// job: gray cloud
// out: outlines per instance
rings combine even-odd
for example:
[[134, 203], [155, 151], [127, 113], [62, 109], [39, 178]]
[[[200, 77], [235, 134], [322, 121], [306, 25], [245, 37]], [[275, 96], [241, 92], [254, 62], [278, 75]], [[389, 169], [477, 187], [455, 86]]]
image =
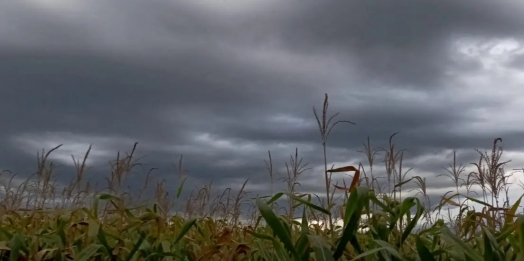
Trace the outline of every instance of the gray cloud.
[[[480, 148], [488, 150], [494, 137], [503, 137], [505, 148], [511, 151], [520, 151], [523, 125], [514, 109], [522, 102], [521, 48], [523, 19], [519, 2], [463, 1], [398, 1], [290, 2], [252, 1], [248, 3], [196, 4], [192, 2], [136, 1], [72, 2], [57, 4], [27, 0], [0, 3], [0, 117], [4, 124], [0, 131], [1, 144], [11, 149], [0, 152], [0, 166], [25, 173], [35, 170], [27, 164], [41, 147], [48, 149], [61, 143], [70, 144], [54, 158], [63, 164], [61, 171], [66, 178], [72, 170], [65, 160], [70, 154], [81, 155], [92, 142], [96, 151], [92, 164], [101, 174], [94, 178], [102, 182], [108, 163], [102, 156], [130, 149], [134, 141], [139, 141], [139, 152], [150, 167], [159, 167], [158, 177], [174, 180], [172, 162], [184, 153], [192, 186], [213, 179], [217, 187], [239, 186], [248, 177], [254, 191], [269, 189], [267, 172], [263, 161], [269, 149], [280, 168], [297, 146], [300, 153], [315, 169], [305, 174], [302, 190], [322, 191], [320, 169], [321, 160], [320, 137], [312, 111], [313, 106], [320, 110], [324, 93], [330, 93], [330, 112], [341, 112], [338, 119], [355, 121], [357, 125], [339, 125], [328, 141], [330, 162], [355, 164], [365, 159], [358, 152], [368, 135], [376, 146], [385, 147], [391, 133], [400, 132], [396, 139], [400, 147], [408, 149], [406, 165], [431, 179], [434, 187], [446, 186], [434, 177], [450, 161], [442, 152]], [[469, 164], [471, 152], [460, 157]], [[140, 186], [140, 178], [133, 178], [130, 183]], [[437, 154], [442, 160], [423, 158]], [[516, 159], [516, 167], [523, 159]]]
[[503, 4], [487, 1], [427, 1], [423, 2], [406, 0], [404, 1], [354, 1], [323, 3], [310, 2], [297, 7], [299, 11], [285, 18], [285, 24], [279, 36], [292, 48], [300, 48], [307, 52], [329, 49], [337, 50], [340, 54], [350, 56], [367, 81], [379, 80], [379, 84], [397, 84], [405, 87], [410, 85], [414, 88], [437, 87], [442, 83], [444, 70], [454, 65], [449, 55], [453, 41], [465, 37], [511, 37], [522, 38], [522, 33], [520, 29], [524, 21], [518, 14], [521, 8], [517, 2], [507, 2]]

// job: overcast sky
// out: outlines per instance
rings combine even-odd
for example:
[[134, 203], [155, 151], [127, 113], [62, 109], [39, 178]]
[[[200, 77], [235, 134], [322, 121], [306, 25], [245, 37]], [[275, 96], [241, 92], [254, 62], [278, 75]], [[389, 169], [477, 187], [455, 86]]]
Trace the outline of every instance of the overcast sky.
[[[35, 171], [37, 151], [64, 144], [52, 157], [59, 165], [59, 174], [68, 180], [73, 176], [71, 154], [80, 157], [93, 144], [90, 166], [91, 178], [102, 180], [109, 161], [115, 158], [117, 151], [130, 151], [134, 142], [138, 142], [138, 154], [149, 167], [159, 167], [155, 177], [175, 180], [175, 162], [182, 153], [192, 185], [213, 180], [216, 188], [237, 187], [249, 177], [248, 190], [266, 195], [270, 187], [264, 160], [271, 149], [275, 168], [281, 169], [296, 148], [312, 169], [303, 174], [301, 191], [322, 192], [323, 184], [321, 139], [312, 110], [313, 106], [321, 110], [325, 92], [330, 96], [330, 113], [340, 112], [339, 120], [351, 120], [357, 125], [336, 125], [328, 143], [328, 165], [340, 166], [362, 162], [362, 145], [369, 135], [373, 146], [385, 147], [391, 133], [400, 132], [395, 139], [398, 147], [408, 149], [404, 162], [405, 168], [413, 167], [411, 174], [427, 177], [429, 186], [438, 193], [449, 190], [447, 181], [436, 177], [451, 160], [451, 150], [458, 150], [460, 160], [467, 165], [477, 159], [474, 149], [489, 150], [494, 138], [502, 137], [506, 160], [512, 160], [507, 170], [524, 167], [524, 121], [521, 115], [524, 98], [524, 5], [522, 1], [436, 0], [372, 0], [327, 1], [225, 0], [172, 1], [114, 0], [19, 0], [0, 2], [0, 156], [0, 167], [25, 175]], [[135, 186], [143, 181], [144, 170], [133, 179]], [[376, 167], [383, 169], [381, 153]]]

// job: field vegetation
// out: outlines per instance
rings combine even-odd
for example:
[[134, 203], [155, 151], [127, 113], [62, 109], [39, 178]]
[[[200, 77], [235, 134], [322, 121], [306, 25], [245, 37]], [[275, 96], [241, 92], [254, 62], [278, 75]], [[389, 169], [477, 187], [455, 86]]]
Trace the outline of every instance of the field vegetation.
[[[333, 129], [353, 125], [351, 121], [335, 121], [337, 114], [328, 116], [328, 96], [326, 95], [321, 113], [313, 110], [319, 128], [324, 156], [324, 167], [325, 191], [321, 195], [303, 194], [299, 190], [300, 175], [308, 169], [296, 151], [290, 158], [283, 176], [288, 189], [256, 198], [245, 190], [246, 183], [238, 189], [229, 188], [216, 194], [211, 188], [211, 184], [205, 184], [189, 193], [184, 185], [186, 180], [182, 156], [178, 164], [178, 176], [176, 185], [150, 181], [151, 171], [144, 173], [145, 181], [142, 189], [130, 191], [123, 185], [133, 168], [141, 165], [136, 155], [137, 143], [126, 156], [118, 154], [112, 164], [105, 188], [100, 190], [85, 178], [90, 148], [82, 159], [74, 159], [76, 172], [71, 182], [61, 187], [56, 181], [55, 165], [49, 158], [58, 147], [38, 155], [37, 172], [20, 183], [18, 177], [7, 170], [2, 173], [2, 195], [0, 203], [0, 260], [189, 260], [228, 260], [304, 261], [311, 260], [381, 260], [385, 261], [408, 260], [454, 260], [461, 261], [524, 260], [524, 216], [518, 213], [521, 198], [509, 200], [510, 173], [506, 173], [500, 138], [494, 139], [492, 151], [478, 151], [478, 162], [472, 163], [476, 170], [466, 174], [465, 166], [457, 162], [455, 154], [443, 177], [452, 180], [455, 188], [441, 197], [440, 202], [432, 202], [428, 195], [426, 178], [414, 175], [403, 167], [404, 151], [395, 147], [393, 134], [386, 149], [373, 148], [369, 139], [365, 142], [363, 151], [368, 161], [355, 166], [328, 167], [329, 161], [327, 154], [329, 135]], [[271, 152], [265, 161], [271, 183], [278, 182]], [[341, 175], [340, 172], [352, 174], [350, 182], [334, 183], [331, 175]], [[415, 183], [417, 192], [414, 196], [404, 188]], [[385, 169], [386, 176], [377, 175], [378, 161]], [[453, 215], [449, 208], [459, 209], [458, 215]], [[477, 210], [471, 206], [473, 202], [483, 207]]]

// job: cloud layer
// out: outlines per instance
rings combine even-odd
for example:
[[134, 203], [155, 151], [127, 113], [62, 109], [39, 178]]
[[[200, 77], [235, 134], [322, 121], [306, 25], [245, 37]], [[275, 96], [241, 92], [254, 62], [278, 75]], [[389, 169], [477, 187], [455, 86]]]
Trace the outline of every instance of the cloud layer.
[[193, 185], [214, 180], [218, 187], [238, 186], [248, 177], [253, 190], [262, 194], [270, 188], [264, 161], [269, 149], [279, 170], [296, 148], [313, 169], [304, 174], [303, 191], [322, 191], [320, 136], [311, 107], [321, 109], [324, 93], [330, 94], [330, 112], [341, 112], [337, 119], [354, 121], [357, 125], [340, 125], [333, 132], [328, 143], [329, 164], [357, 164], [365, 158], [358, 152], [369, 135], [374, 145], [385, 147], [391, 133], [400, 132], [396, 139], [400, 147], [408, 149], [405, 168], [413, 167], [412, 174], [426, 176], [432, 188], [444, 190], [449, 185], [436, 177], [449, 162], [452, 149], [458, 150], [465, 165], [476, 159], [475, 148], [489, 149], [494, 138], [502, 137], [506, 148], [514, 158], [510, 169], [524, 166], [522, 137], [524, 128], [518, 108], [523, 103], [524, 61], [522, 4], [517, 1], [334, 1], [330, 2], [276, 1], [196, 1], [43, 1], [26, 0], [0, 2], [0, 116], [4, 123], [0, 131], [0, 139], [4, 148], [0, 154], [0, 166], [26, 174], [34, 171], [34, 154], [42, 148], [48, 150], [61, 143], [66, 144], [54, 157], [62, 166], [63, 177], [71, 171], [70, 153], [79, 158], [93, 143], [92, 165], [104, 169], [118, 150], [130, 150], [134, 142], [139, 142], [139, 151], [148, 165], [160, 168], [159, 177], [173, 180], [173, 163], [182, 153]]

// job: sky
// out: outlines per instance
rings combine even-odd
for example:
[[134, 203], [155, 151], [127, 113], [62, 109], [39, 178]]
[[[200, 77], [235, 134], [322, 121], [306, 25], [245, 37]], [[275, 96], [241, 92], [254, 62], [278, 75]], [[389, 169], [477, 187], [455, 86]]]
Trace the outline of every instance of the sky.
[[[394, 139], [397, 147], [405, 149], [404, 169], [413, 168], [407, 176], [418, 175], [427, 179], [428, 189], [435, 198], [450, 190], [451, 182], [440, 176], [452, 159], [452, 151], [457, 150], [458, 160], [470, 169], [479, 156], [475, 149], [490, 150], [494, 139], [502, 137], [508, 171], [524, 167], [524, 122], [520, 116], [524, 95], [524, 15], [524, 5], [521, 1], [449, 0], [298, 1], [254, 0], [145, 1], [133, 0], [20, 0], [0, 2], [0, 129], [0, 167], [27, 176], [36, 170], [36, 153], [63, 144], [50, 158], [58, 164], [58, 182], [68, 182], [75, 174], [71, 156], [82, 157], [89, 145], [93, 146], [88, 164], [90, 178], [103, 183], [108, 174], [109, 161], [115, 159], [117, 152], [129, 152], [138, 141], [137, 153], [146, 165], [130, 178], [130, 187], [141, 186], [148, 168], [156, 167], [155, 178], [165, 180], [176, 190], [176, 163], [182, 154], [190, 188], [212, 181], [215, 189], [238, 188], [249, 178], [246, 189], [256, 194], [268, 194], [271, 186], [265, 163], [270, 150], [277, 173], [285, 174], [285, 163], [296, 149], [310, 169], [299, 178], [300, 191], [323, 194], [323, 158], [320, 135], [312, 108], [321, 111], [325, 93], [329, 94], [329, 114], [340, 113], [336, 120], [348, 120], [357, 124], [339, 124], [333, 130], [327, 143], [328, 166], [367, 164], [361, 150], [369, 135], [373, 147], [386, 147], [391, 134], [399, 132]], [[383, 152], [376, 160], [377, 169], [383, 169]], [[338, 174], [337, 179], [350, 182], [350, 176]], [[283, 188], [283, 181], [275, 181], [275, 190]], [[523, 175], [518, 173], [511, 178], [516, 183]], [[513, 186], [518, 197], [519, 186]]]

